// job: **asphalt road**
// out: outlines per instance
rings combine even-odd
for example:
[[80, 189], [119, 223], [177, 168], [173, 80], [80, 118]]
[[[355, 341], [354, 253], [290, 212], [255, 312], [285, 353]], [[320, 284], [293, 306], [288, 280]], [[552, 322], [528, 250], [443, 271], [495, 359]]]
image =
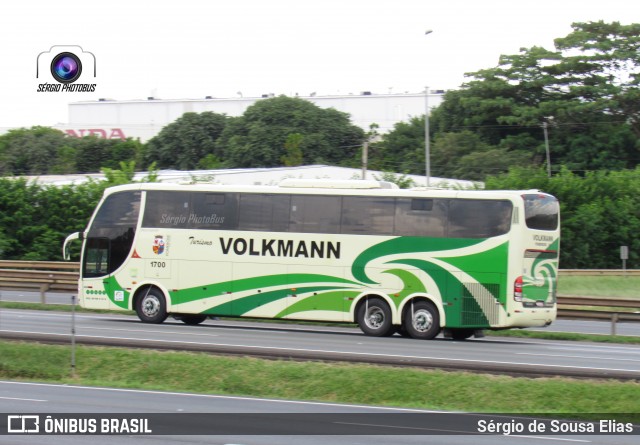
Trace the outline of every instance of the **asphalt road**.
[[[83, 343], [203, 351], [260, 356], [349, 361], [490, 372], [501, 372], [532, 375], [561, 375], [595, 377], [640, 378], [640, 346], [551, 341], [489, 337], [464, 341], [454, 341], [440, 338], [430, 341], [408, 339], [397, 336], [386, 338], [366, 337], [357, 328], [312, 326], [220, 320], [208, 320], [200, 326], [188, 326], [171, 318], [161, 325], [142, 324], [135, 316], [121, 315], [75, 314], [76, 341]], [[0, 337], [69, 341], [71, 329], [71, 313], [2, 309], [0, 313]]]
[[[0, 412], [8, 414], [36, 414], [83, 413], [90, 416], [105, 416], [121, 413], [131, 413], [141, 418], [160, 414], [172, 418], [179, 416], [184, 419], [209, 413], [230, 417], [243, 433], [234, 435], [110, 435], [106, 436], [36, 435], [17, 434], [0, 436], [0, 443], [14, 445], [37, 445], [44, 444], [66, 445], [85, 444], [104, 445], [227, 444], [265, 445], [280, 444], [312, 445], [343, 444], [400, 444], [488, 445], [501, 444], [546, 445], [571, 443], [624, 445], [637, 444], [637, 435], [557, 435], [549, 434], [489, 435], [483, 434], [457, 435], [470, 430], [457, 427], [455, 423], [478, 426], [481, 419], [492, 419], [488, 416], [462, 413], [455, 414], [445, 413], [445, 418], [453, 417], [453, 422], [443, 423], [434, 429], [412, 428], [411, 435], [400, 427], [397, 435], [248, 435], [261, 430], [259, 414], [268, 414], [275, 422], [267, 428], [303, 432], [308, 428], [318, 427], [317, 422], [325, 422], [330, 432], [347, 427], [358, 428], [352, 431], [374, 431], [376, 427], [387, 428], [392, 419], [418, 415], [427, 420], [443, 413], [414, 410], [296, 401], [150, 391], [0, 381]], [[524, 418], [507, 416], [498, 418], [508, 422], [527, 423]], [[344, 425], [358, 415], [367, 422], [357, 425]], [[446, 435], [437, 435], [437, 428], [441, 434], [446, 428]], [[327, 414], [330, 418], [329, 423], [324, 419]], [[382, 429], [386, 434], [390, 429]]]
[[[611, 323], [606, 321], [565, 320], [556, 320], [551, 326], [543, 328], [531, 328], [531, 330], [537, 330], [545, 332], [567, 332], [589, 334], [609, 335], [611, 332]], [[8, 301], [40, 303], [40, 296], [39, 292], [20, 291], [0, 290], [0, 301]], [[640, 323], [634, 322], [619, 322], [617, 325], [617, 335], [628, 336], [640, 336]], [[72, 295], [60, 293], [46, 293], [46, 302], [50, 304], [72, 304]]]

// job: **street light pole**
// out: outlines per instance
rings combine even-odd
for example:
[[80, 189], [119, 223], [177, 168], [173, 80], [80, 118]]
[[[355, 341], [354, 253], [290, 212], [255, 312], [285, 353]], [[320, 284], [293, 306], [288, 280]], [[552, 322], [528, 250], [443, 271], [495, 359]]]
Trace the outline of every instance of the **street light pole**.
[[[425, 85], [425, 163], [426, 185], [428, 187], [430, 187], [430, 148], [429, 125], [429, 105], [428, 101], [429, 87]], [[425, 36], [431, 34], [433, 31], [429, 29], [425, 32]]]

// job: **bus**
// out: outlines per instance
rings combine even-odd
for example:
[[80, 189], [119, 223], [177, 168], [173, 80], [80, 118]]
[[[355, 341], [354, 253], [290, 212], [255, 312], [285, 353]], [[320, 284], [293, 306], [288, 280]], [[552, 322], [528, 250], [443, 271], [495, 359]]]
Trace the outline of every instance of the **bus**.
[[336, 181], [286, 179], [276, 186], [235, 186], [204, 184], [135, 183], [107, 188], [85, 231], [68, 235], [62, 250], [67, 260], [70, 241], [82, 239], [78, 301], [85, 308], [135, 311], [143, 323], [162, 323], [169, 315], [191, 326], [210, 318], [229, 317], [356, 323], [367, 336], [399, 335], [430, 340], [440, 333], [457, 340], [481, 335], [484, 330], [547, 326], [555, 320], [559, 245], [559, 204], [555, 197], [537, 190], [513, 191], [445, 190], [423, 188], [399, 189], [392, 183], [365, 180]]

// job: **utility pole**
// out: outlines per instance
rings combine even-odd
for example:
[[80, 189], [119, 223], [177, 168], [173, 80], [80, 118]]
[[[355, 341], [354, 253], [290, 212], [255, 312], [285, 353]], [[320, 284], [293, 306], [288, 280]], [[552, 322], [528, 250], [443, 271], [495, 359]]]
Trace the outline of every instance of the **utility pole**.
[[429, 110], [428, 99], [429, 87], [425, 85], [425, 158], [426, 186], [430, 188], [430, 148], [429, 125]]
[[548, 137], [548, 125], [546, 121], [542, 123], [542, 126], [544, 135], [546, 154], [546, 160], [548, 177], [550, 178], [551, 176], [551, 170], [550, 151]]
[[362, 150], [362, 180], [365, 180], [366, 178], [367, 169], [368, 165], [368, 149], [369, 143], [368, 139], [364, 142]]
[[[431, 174], [430, 169], [430, 146], [429, 123], [429, 102], [428, 104], [429, 87], [425, 85], [425, 164], [426, 186], [430, 188], [430, 178]], [[434, 30], [428, 29], [425, 31], [425, 35], [431, 34]]]

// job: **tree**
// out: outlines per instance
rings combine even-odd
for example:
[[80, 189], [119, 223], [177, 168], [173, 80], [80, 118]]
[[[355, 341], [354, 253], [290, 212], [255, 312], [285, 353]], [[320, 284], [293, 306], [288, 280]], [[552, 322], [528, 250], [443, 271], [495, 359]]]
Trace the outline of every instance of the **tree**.
[[583, 175], [578, 175], [564, 169], [552, 177], [548, 178], [545, 169], [529, 168], [519, 168], [511, 169], [508, 174], [490, 177], [486, 181], [486, 189], [513, 189], [518, 190], [537, 189], [550, 193], [559, 199], [561, 211], [561, 252], [560, 267], [565, 268], [620, 268], [619, 246], [628, 245], [630, 251], [629, 268], [640, 268], [640, 166], [634, 170], [588, 172]]
[[166, 126], [154, 137], [147, 142], [144, 159], [147, 164], [154, 162], [161, 168], [171, 168], [187, 170], [196, 168], [203, 159], [207, 159], [205, 163], [209, 164], [213, 159], [207, 155], [215, 155], [216, 142], [226, 127], [230, 118], [224, 114], [209, 112], [197, 113], [189, 112], [184, 114], [174, 122]]
[[79, 138], [75, 138], [70, 141], [75, 152], [76, 162], [75, 160], [76, 172], [83, 173], [90, 173], [99, 172], [101, 168], [117, 168], [120, 162], [124, 162], [135, 161], [141, 148], [138, 141], [129, 140], [125, 141], [100, 138], [92, 135]]
[[104, 189], [103, 185], [93, 182], [77, 185], [57, 186], [46, 186], [20, 179], [0, 178], [0, 233], [3, 239], [0, 243], [0, 258], [5, 259], [36, 260], [60, 260], [62, 243], [67, 235], [73, 232], [84, 230], [95, 207]]
[[471, 79], [461, 90], [448, 92], [441, 106], [432, 113], [431, 122], [435, 132], [457, 132], [468, 130], [478, 134], [486, 143], [512, 150], [528, 150], [536, 164], [541, 165], [545, 161], [542, 122], [549, 122], [549, 133], [553, 165], [565, 164], [573, 170], [587, 170], [603, 168], [634, 168], [639, 159], [640, 117], [640, 24], [624, 26], [616, 22], [609, 24], [601, 22], [574, 23], [572, 32], [564, 38], [556, 39], [554, 52], [538, 47], [523, 49], [517, 55], [502, 55], [497, 67], [468, 74]]
[[285, 166], [298, 166], [302, 165], [303, 159], [303, 155], [302, 151], [300, 147], [304, 137], [301, 133], [293, 133], [288, 135], [284, 145], [285, 155], [281, 158], [282, 162]]
[[[135, 163], [121, 163], [122, 170], [105, 169], [106, 181], [89, 181], [83, 184], [59, 186], [43, 185], [20, 178], [0, 178], [0, 259], [39, 260], [60, 260], [62, 243], [67, 235], [74, 232], [83, 231], [86, 227], [92, 214], [106, 187], [133, 182]], [[141, 180], [145, 182], [154, 182], [157, 178], [157, 172], [150, 168], [148, 176]]]
[[11, 130], [5, 134], [0, 136], [0, 175], [35, 175], [48, 173], [51, 165], [57, 157], [57, 149], [68, 146], [70, 138], [61, 131], [45, 127], [33, 127], [29, 129], [23, 128]]
[[399, 122], [395, 124], [392, 131], [384, 135], [382, 141], [370, 145], [368, 164], [370, 168], [385, 171], [393, 171], [405, 173], [424, 174], [425, 170], [425, 123], [424, 116], [419, 117], [413, 117], [407, 122]]
[[321, 163], [338, 164], [351, 161], [359, 150], [364, 139], [364, 131], [350, 123], [348, 114], [332, 109], [323, 109], [303, 99], [280, 96], [259, 101], [247, 109], [243, 116], [233, 119], [225, 129], [218, 143], [217, 154], [227, 167], [266, 167], [282, 165], [282, 158], [287, 155], [285, 145], [291, 134], [299, 134], [303, 136], [299, 143], [303, 163]]
[[139, 158], [143, 145], [138, 141], [130, 139], [124, 141], [99, 138], [95, 136], [88, 136], [81, 138], [70, 137], [61, 131], [45, 127], [33, 127], [10, 130], [7, 134], [0, 136], [0, 175], [9, 175], [70, 174], [80, 172], [85, 173], [98, 172], [101, 167], [117, 168], [120, 162], [134, 161]]

